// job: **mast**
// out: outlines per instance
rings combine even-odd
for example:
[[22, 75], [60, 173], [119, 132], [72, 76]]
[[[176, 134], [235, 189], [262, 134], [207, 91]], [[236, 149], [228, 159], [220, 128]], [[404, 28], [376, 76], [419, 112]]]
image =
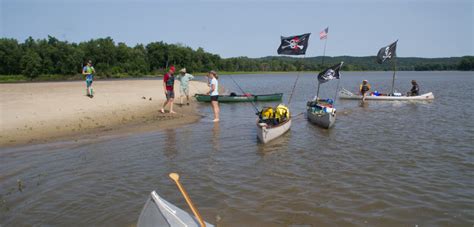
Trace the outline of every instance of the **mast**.
[[[324, 68], [324, 61], [326, 48], [328, 36], [328, 35], [326, 32], [325, 43], [323, 53], [322, 62], [321, 66], [323, 70]], [[317, 95], [316, 96], [318, 100], [319, 96], [320, 83], [318, 79]]]
[[393, 61], [393, 76], [392, 80], [391, 93], [389, 94], [393, 95], [394, 93], [394, 85], [395, 81], [396, 69], [396, 58], [394, 58]]

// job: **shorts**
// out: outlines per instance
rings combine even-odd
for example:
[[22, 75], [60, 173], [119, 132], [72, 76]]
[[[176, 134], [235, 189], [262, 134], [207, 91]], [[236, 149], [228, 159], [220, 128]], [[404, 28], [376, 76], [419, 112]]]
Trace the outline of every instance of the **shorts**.
[[166, 99], [168, 100], [172, 98], [174, 98], [174, 91], [166, 90]]
[[92, 85], [93, 81], [91, 80], [86, 80], [86, 86], [89, 87]]
[[214, 95], [216, 96], [210, 96], [212, 102], [213, 101], [218, 101], [218, 95]]
[[189, 88], [187, 87], [180, 87], [181, 96], [182, 95], [190, 96], [189, 95]]

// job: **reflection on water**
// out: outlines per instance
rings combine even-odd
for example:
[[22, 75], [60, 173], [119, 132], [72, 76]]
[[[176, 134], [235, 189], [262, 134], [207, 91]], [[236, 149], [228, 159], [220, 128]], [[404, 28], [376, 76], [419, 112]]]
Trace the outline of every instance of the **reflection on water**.
[[[166, 199], [187, 211], [187, 205], [174, 184], [168, 177], [169, 172], [180, 172], [181, 181], [206, 220], [224, 226], [280, 226], [297, 225], [328, 226], [471, 226], [474, 221], [473, 145], [474, 131], [474, 103], [466, 101], [462, 95], [472, 93], [474, 78], [470, 74], [454, 72], [430, 72], [424, 73], [402, 72], [397, 75], [396, 87], [402, 92], [410, 89], [410, 81], [415, 78], [420, 84], [422, 91], [433, 91], [436, 98], [433, 102], [365, 102], [362, 106], [359, 101], [337, 100], [337, 121], [334, 128], [327, 130], [308, 123], [304, 114], [307, 101], [315, 95], [314, 75], [302, 74], [290, 107], [294, 118], [289, 132], [268, 144], [257, 143], [255, 117], [251, 103], [221, 104], [221, 123], [212, 123], [211, 107], [203, 103], [200, 108], [205, 118], [195, 124], [184, 127], [137, 135], [96, 141], [65, 142], [8, 149], [2, 149], [0, 153], [0, 225], [11, 226], [37, 225], [124, 226], [134, 225], [150, 191], [155, 190]], [[241, 75], [233, 78], [249, 93], [283, 92], [286, 103], [295, 75]], [[365, 73], [344, 73], [340, 86], [350, 90], [356, 90], [361, 80], [368, 78], [374, 88], [380, 91], [388, 90], [391, 83], [391, 72]], [[321, 87], [320, 95], [332, 98], [336, 84], [330, 82]], [[230, 91], [238, 91], [230, 79], [222, 76], [219, 82]], [[447, 82], [458, 91], [445, 89]], [[22, 191], [18, 190], [18, 180], [22, 181]], [[260, 106], [279, 103], [256, 103]]]
[[214, 122], [213, 124], [212, 133], [212, 139], [211, 137], [213, 147], [212, 151], [219, 151], [220, 149], [220, 124], [218, 122]]

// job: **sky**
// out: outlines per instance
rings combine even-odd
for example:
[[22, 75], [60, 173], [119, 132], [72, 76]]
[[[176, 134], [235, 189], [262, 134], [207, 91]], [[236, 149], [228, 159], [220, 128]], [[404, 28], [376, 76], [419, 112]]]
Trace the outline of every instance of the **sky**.
[[78, 42], [110, 36], [116, 43], [123, 42], [130, 46], [158, 41], [183, 44], [194, 49], [201, 47], [205, 50], [225, 58], [242, 56], [253, 57], [276, 56], [276, 51], [280, 42], [280, 36], [288, 36], [312, 32], [306, 56], [322, 56], [325, 42], [319, 39], [319, 32], [329, 26], [326, 52], [326, 56], [374, 56], [380, 48], [398, 39], [397, 55], [401, 57], [455, 57], [469, 55], [474, 55], [474, 11], [474, 0], [468, 0], [314, 0], [219, 0], [34, 0], [0, 0], [0, 38], [14, 38], [22, 42], [31, 35], [34, 39], [45, 38], [49, 35], [71, 42]]

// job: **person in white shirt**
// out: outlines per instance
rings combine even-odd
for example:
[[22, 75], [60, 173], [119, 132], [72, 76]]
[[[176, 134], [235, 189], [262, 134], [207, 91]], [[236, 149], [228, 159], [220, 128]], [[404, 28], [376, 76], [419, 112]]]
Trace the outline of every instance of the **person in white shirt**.
[[216, 72], [212, 70], [208, 74], [210, 90], [207, 94], [210, 95], [212, 108], [213, 108], [214, 115], [214, 119], [213, 122], [218, 122], [219, 120], [219, 113], [220, 111], [218, 103], [218, 94], [219, 96], [218, 89], [218, 77]]

